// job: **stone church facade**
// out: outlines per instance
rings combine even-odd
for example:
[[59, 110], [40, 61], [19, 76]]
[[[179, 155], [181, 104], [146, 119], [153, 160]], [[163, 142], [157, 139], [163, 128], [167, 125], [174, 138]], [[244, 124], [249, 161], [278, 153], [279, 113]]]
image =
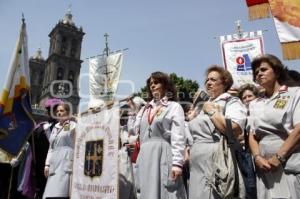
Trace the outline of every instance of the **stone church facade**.
[[49, 34], [50, 40], [49, 54], [47, 59], [44, 59], [40, 49], [37, 50], [36, 54], [29, 59], [31, 90], [31, 104], [33, 105], [33, 109], [37, 109], [42, 107], [47, 99], [52, 98], [59, 98], [72, 104], [73, 113], [77, 113], [80, 100], [78, 88], [79, 84], [79, 78], [82, 60], [80, 59], [81, 53], [81, 47], [84, 33], [81, 27], [78, 28], [73, 21], [71, 12], [69, 9], [63, 18], [65, 19], [59, 21]]

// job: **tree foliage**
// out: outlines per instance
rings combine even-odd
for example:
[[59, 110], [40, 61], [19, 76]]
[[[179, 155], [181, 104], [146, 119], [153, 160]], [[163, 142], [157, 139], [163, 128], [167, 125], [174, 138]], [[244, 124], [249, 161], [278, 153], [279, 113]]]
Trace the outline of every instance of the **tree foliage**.
[[[199, 84], [195, 81], [189, 79], [185, 79], [182, 77], [177, 76], [175, 73], [171, 73], [170, 76], [171, 79], [174, 83], [177, 89], [178, 100], [183, 104], [188, 102], [192, 102], [192, 99], [195, 93], [198, 89], [199, 88]], [[147, 100], [147, 88], [145, 85], [144, 88], [143, 86], [138, 94], [146, 100]]]

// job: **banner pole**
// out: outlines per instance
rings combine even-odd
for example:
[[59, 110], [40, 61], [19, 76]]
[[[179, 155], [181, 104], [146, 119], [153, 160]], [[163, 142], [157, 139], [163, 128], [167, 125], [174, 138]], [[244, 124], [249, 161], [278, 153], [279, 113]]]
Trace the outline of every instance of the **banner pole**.
[[11, 172], [9, 186], [8, 192], [7, 199], [10, 199], [10, 194], [12, 185], [13, 173], [14, 168], [11, 166]]

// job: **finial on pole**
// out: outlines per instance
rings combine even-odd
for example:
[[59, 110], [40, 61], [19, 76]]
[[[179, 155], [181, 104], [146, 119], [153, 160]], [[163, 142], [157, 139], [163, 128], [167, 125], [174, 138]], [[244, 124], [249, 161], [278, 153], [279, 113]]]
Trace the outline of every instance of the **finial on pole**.
[[71, 10], [72, 4], [69, 4], [68, 7], [68, 14], [72, 13], [71, 12]]
[[237, 34], [239, 38], [242, 38], [243, 36], [243, 30], [241, 26], [241, 21], [239, 18], [236, 22], [235, 20]]
[[109, 35], [107, 34], [109, 33], [105, 33], [104, 35], [105, 39], [105, 49], [104, 50], [106, 54], [107, 57], [109, 54], [108, 40]]
[[24, 13], [22, 11], [22, 22], [24, 25], [25, 22]]

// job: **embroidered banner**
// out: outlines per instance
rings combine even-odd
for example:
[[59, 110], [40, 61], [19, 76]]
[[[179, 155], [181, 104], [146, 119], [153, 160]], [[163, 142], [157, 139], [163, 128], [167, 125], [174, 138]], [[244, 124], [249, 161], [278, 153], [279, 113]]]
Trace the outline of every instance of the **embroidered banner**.
[[123, 53], [116, 53], [114, 54], [110, 54], [108, 57], [106, 56], [91, 58], [89, 61], [89, 79], [90, 103], [92, 108], [94, 104], [100, 104], [105, 102], [106, 104], [114, 101], [115, 94], [117, 90], [123, 59]]
[[300, 0], [269, 0], [270, 5], [272, 13], [274, 17], [274, 21], [280, 42], [282, 47], [283, 57], [285, 59], [300, 59]]
[[248, 6], [249, 14], [249, 20], [261, 19], [262, 18], [270, 17], [270, 11], [268, 0], [246, 0], [247, 6]]
[[118, 198], [118, 151], [119, 129], [119, 109], [118, 105], [114, 105], [112, 109], [105, 109], [98, 113], [92, 114], [79, 118], [76, 134], [73, 169], [73, 176], [71, 192], [71, 199], [93, 198], [110, 199]]
[[242, 85], [246, 83], [253, 83], [252, 78], [253, 80], [252, 73], [251, 64], [251, 60], [255, 57], [264, 53], [264, 47], [263, 42], [262, 31], [255, 32], [245, 33], [242, 39], [238, 39], [236, 34], [234, 35], [221, 36], [220, 40], [221, 42], [221, 48], [223, 59], [224, 66], [232, 75], [234, 82], [232, 89], [238, 89]]

